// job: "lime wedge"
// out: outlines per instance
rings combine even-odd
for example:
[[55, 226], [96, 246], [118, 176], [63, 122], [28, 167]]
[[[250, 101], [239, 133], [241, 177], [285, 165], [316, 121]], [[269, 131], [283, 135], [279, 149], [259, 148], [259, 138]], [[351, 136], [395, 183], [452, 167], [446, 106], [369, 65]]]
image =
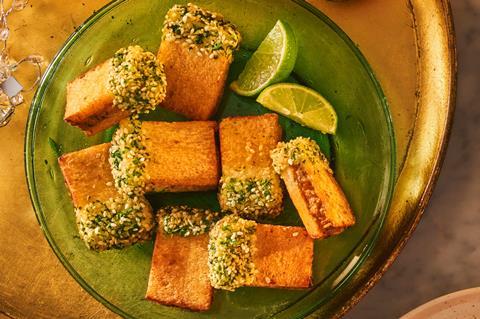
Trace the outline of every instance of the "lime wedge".
[[283, 81], [288, 77], [293, 70], [296, 60], [298, 48], [294, 32], [287, 23], [279, 20], [251, 57], [238, 79], [231, 84], [231, 89], [236, 93], [243, 96], [254, 96], [258, 94], [269, 85]]
[[325, 98], [315, 91], [301, 85], [289, 83], [281, 83], [269, 87], [262, 92], [257, 98], [257, 102], [261, 104], [265, 107], [271, 110], [279, 113], [303, 125], [322, 132], [330, 134], [335, 134], [337, 126], [337, 116], [333, 107]]

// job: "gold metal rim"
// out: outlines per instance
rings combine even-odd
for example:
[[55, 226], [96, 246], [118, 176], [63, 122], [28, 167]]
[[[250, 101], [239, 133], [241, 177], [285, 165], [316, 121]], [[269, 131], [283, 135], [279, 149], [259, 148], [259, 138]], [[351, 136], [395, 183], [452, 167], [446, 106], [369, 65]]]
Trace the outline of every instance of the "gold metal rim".
[[[393, 263], [409, 240], [421, 219], [424, 213], [438, 179], [446, 153], [452, 126], [455, 107], [457, 76], [457, 64], [454, 26], [452, 12], [449, 0], [430, 1], [416, 0], [408, 0], [415, 27], [415, 40], [417, 48], [417, 104], [421, 107], [428, 107], [428, 104], [422, 105], [425, 101], [421, 97], [422, 90], [437, 90], [433, 92], [427, 92], [427, 97], [442, 95], [442, 108], [444, 120], [439, 126], [439, 133], [436, 137], [437, 143], [435, 154], [432, 159], [430, 171], [424, 173], [426, 182], [417, 194], [417, 204], [413, 207], [406, 201], [402, 206], [405, 210], [402, 214], [404, 224], [396, 228], [398, 232], [385, 237], [393, 243], [389, 252], [373, 253], [364, 264], [369, 269], [362, 271], [351, 280], [355, 283], [344, 288], [354, 293], [347, 293], [338, 300], [328, 305], [325, 313], [313, 313], [312, 318], [326, 315], [333, 318], [339, 318], [343, 316], [361, 300], [380, 279]], [[436, 9], [427, 12], [431, 15], [433, 12], [441, 23], [438, 27], [443, 30], [442, 42], [432, 48], [425, 49], [424, 45], [428, 43], [428, 34], [422, 20], [418, 15], [418, 10], [426, 8], [430, 7]], [[443, 87], [449, 86], [449, 89], [443, 91], [434, 86], [428, 84], [426, 74], [431, 71], [420, 69], [440, 56], [444, 61], [444, 69], [439, 71], [439, 75], [445, 75]], [[403, 170], [399, 177], [399, 182], [402, 177]], [[417, 150], [409, 149], [409, 153]], [[392, 206], [391, 212], [397, 208]], [[433, 71], [437, 71], [433, 65]], [[416, 122], [422, 120], [417, 118]]]

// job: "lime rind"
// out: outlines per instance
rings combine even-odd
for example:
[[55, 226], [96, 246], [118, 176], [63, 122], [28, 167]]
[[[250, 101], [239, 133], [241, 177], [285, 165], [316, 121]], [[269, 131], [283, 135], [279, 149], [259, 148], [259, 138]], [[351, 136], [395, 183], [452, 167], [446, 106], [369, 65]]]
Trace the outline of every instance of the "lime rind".
[[279, 20], [260, 45], [247, 63], [239, 78], [231, 84], [231, 89], [238, 94], [244, 96], [253, 96], [257, 95], [269, 85], [283, 81], [290, 75], [295, 66], [298, 51], [298, 47], [295, 35], [292, 28], [285, 22]]
[[287, 117], [296, 122], [303, 125], [327, 134], [335, 134], [336, 132], [338, 119], [335, 111], [331, 104], [321, 95], [317, 92], [311, 89], [301, 85], [292, 83], [278, 83], [267, 88], [257, 97], [257, 102], [269, 109]]

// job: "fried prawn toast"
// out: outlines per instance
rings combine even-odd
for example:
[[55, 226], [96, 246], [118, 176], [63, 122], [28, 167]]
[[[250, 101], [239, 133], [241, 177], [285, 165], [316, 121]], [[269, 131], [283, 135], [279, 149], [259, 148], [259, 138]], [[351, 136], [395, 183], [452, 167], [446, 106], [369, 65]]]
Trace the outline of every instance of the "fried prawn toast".
[[163, 67], [157, 60], [155, 55], [142, 49], [138, 46], [131, 46], [117, 51], [113, 58], [107, 60], [67, 84], [66, 105], [64, 120], [68, 123], [81, 129], [88, 135], [92, 135], [112, 126], [130, 115], [146, 112], [154, 109], [165, 98], [166, 90], [166, 82]]
[[76, 222], [80, 236], [89, 249], [100, 251], [116, 248], [121, 248], [150, 239], [154, 223], [152, 209], [148, 202], [142, 197], [129, 198], [118, 192], [114, 185], [108, 159], [110, 144], [102, 144], [79, 151], [63, 155], [58, 161], [67, 186], [71, 195], [75, 209]]
[[188, 237], [174, 236], [165, 234], [160, 226], [157, 232], [148, 285], [146, 295], [146, 299], [167, 305], [171, 305], [197, 311], [205, 311], [209, 309], [212, 302], [213, 290], [208, 277], [208, 269], [207, 265], [208, 255], [208, 234]]
[[219, 130], [222, 168], [222, 175], [219, 193], [219, 199], [222, 210], [237, 213], [247, 218], [268, 217], [275, 217], [282, 211], [283, 193], [280, 183], [280, 179], [273, 169], [270, 154], [282, 137], [282, 130], [278, 122], [278, 114], [267, 114], [259, 116], [233, 117], [222, 120]]
[[355, 224], [355, 217], [346, 197], [333, 175], [328, 163], [315, 142], [307, 138], [298, 138], [287, 143], [281, 143], [272, 153], [272, 157], [276, 171], [281, 174], [289, 194], [311, 238], [324, 238], [339, 234], [349, 227]]
[[[155, 244], [146, 298], [167, 305], [172, 305], [198, 311], [208, 310], [211, 304], [213, 291], [209, 278], [208, 255], [208, 234], [186, 237], [166, 235], [160, 225]], [[258, 224], [255, 232], [256, 238], [253, 259], [258, 272], [251, 286], [258, 287], [301, 289], [310, 287], [312, 281], [313, 241], [302, 227], [295, 227]]]
[[166, 99], [162, 102], [163, 107], [195, 120], [206, 120], [214, 115], [222, 97], [230, 66], [233, 60], [233, 52], [238, 49], [240, 42], [240, 35], [233, 24], [224, 19], [222, 15], [205, 10], [193, 4], [186, 5], [176, 5], [167, 12], [163, 28], [163, 36], [158, 55], [158, 60], [164, 64], [168, 85]]
[[191, 122], [142, 122], [141, 133], [145, 139], [145, 148], [150, 157], [145, 166], [145, 173], [147, 177], [147, 190], [151, 191], [180, 192], [209, 190], [217, 187], [219, 176], [219, 166], [215, 140], [216, 122], [210, 121], [195, 121]]

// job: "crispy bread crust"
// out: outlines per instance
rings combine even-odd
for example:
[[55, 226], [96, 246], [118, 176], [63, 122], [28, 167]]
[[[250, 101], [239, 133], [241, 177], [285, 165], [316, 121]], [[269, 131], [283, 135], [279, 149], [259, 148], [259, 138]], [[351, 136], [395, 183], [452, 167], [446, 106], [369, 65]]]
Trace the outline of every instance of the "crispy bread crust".
[[158, 52], [158, 60], [164, 64], [167, 81], [167, 96], [161, 105], [165, 108], [194, 120], [206, 120], [212, 117], [216, 112], [222, 98], [230, 66], [230, 62], [227, 58], [222, 56], [216, 59], [212, 59], [204, 55], [198, 55], [196, 50], [190, 50], [179, 42], [163, 41]]
[[151, 300], [166, 305], [170, 305], [197, 311], [205, 311], [209, 309], [211, 305], [213, 296], [213, 289], [210, 283], [208, 275], [208, 234], [190, 237], [171, 236], [164, 234], [163, 230], [159, 227], [156, 237], [149, 280], [146, 295], [146, 299]]
[[[58, 161], [65, 180], [66, 185], [70, 192], [73, 202], [76, 207], [80, 207], [85, 205], [94, 200], [104, 201], [119, 194], [113, 184], [113, 178], [111, 172], [110, 165], [108, 161], [110, 143], [105, 144], [97, 145], [83, 150], [66, 154], [60, 157]], [[108, 181], [112, 183], [107, 185]]]
[[216, 188], [219, 180], [219, 163], [215, 138], [216, 122], [210, 121], [196, 121], [191, 122], [142, 122], [142, 132], [146, 138], [145, 145], [147, 151], [150, 155], [150, 159], [146, 164], [145, 173], [150, 177], [147, 186], [152, 189], [158, 191], [178, 192], [212, 190]]
[[272, 113], [259, 116], [252, 116], [230, 117], [222, 120], [219, 127], [219, 132], [221, 149], [222, 169], [222, 173], [227, 176], [233, 175], [238, 171], [257, 171], [265, 168], [272, 169], [272, 161], [270, 157], [270, 151], [275, 148], [282, 137], [282, 130], [278, 122], [278, 115]]
[[257, 224], [255, 251], [253, 256], [255, 265], [258, 272], [254, 282], [251, 286], [259, 287], [278, 288], [289, 288], [298, 289], [311, 287], [312, 281], [312, 269], [314, 250], [313, 240], [308, 235], [304, 227], [281, 226], [261, 224]]

